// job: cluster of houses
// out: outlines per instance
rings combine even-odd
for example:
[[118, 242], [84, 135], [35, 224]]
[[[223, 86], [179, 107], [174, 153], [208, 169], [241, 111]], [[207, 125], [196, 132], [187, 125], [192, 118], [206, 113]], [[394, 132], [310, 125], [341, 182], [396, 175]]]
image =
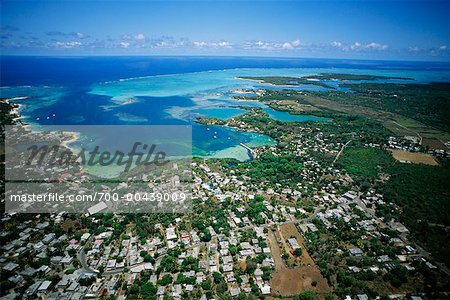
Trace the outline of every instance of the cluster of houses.
[[[414, 136], [410, 136], [398, 137], [390, 136], [385, 146], [388, 149], [403, 151], [410, 152], [426, 152], [437, 157], [450, 157], [450, 152], [449, 148], [450, 142], [444, 143], [446, 144], [441, 144], [441, 148], [433, 149], [426, 149], [422, 144], [422, 138]], [[379, 145], [371, 145], [373, 144], [367, 146], [379, 147]]]
[[[270, 295], [273, 289], [268, 275], [275, 268], [275, 262], [268, 238], [268, 230], [274, 224], [295, 223], [306, 239], [308, 234], [336, 228], [336, 221], [340, 220], [352, 226], [351, 230], [360, 234], [361, 241], [381, 237], [398, 250], [395, 258], [381, 253], [376, 255], [372, 264], [366, 267], [348, 265], [348, 270], [355, 273], [369, 270], [376, 273], [388, 272], [395, 266], [394, 261], [399, 261], [409, 271], [414, 271], [413, 261], [420, 260], [431, 269], [437, 269], [407, 239], [408, 228], [398, 222], [388, 222], [376, 216], [375, 211], [379, 205], [384, 205], [383, 196], [372, 191], [364, 194], [351, 189], [352, 181], [349, 176], [332, 167], [326, 166], [308, 153], [312, 151], [330, 155], [337, 155], [345, 143], [335, 142], [316, 128], [304, 128], [305, 132], [284, 147], [263, 147], [257, 152], [268, 151], [276, 156], [290, 154], [303, 157], [303, 168], [295, 186], [263, 182], [251, 184], [250, 178], [231, 169], [212, 167], [205, 161], [192, 163], [193, 187], [193, 198], [205, 201], [212, 199], [220, 203], [230, 200], [234, 204], [226, 208], [227, 224], [230, 229], [227, 233], [217, 232], [210, 225], [206, 229], [211, 237], [208, 241], [202, 239], [204, 233], [196, 229], [186, 229], [181, 226], [184, 218], [189, 218], [189, 213], [175, 219], [167, 228], [161, 224], [155, 224], [155, 234], [142, 240], [130, 229], [118, 238], [113, 238], [113, 228], [106, 228], [100, 233], [84, 232], [80, 235], [55, 231], [52, 227], [60, 225], [64, 219], [64, 213], [50, 215], [48, 222], [35, 215], [17, 225], [14, 215], [3, 215], [2, 224], [12, 224], [1, 233], [2, 240], [8, 241], [1, 246], [0, 267], [3, 274], [7, 274], [7, 292], [2, 299], [33, 299], [40, 297], [47, 299], [74, 299], [93, 298], [113, 295], [120, 299], [126, 298], [126, 291], [121, 288], [124, 284], [129, 288], [146, 273], [150, 274], [149, 280], [157, 289], [157, 297], [162, 300], [167, 295], [180, 300], [183, 294], [202, 290], [203, 300], [207, 298], [201, 285], [206, 281], [214, 282], [217, 273], [223, 278], [228, 293], [233, 297], [243, 294], [248, 295], [256, 290], [262, 295]], [[164, 259], [175, 250], [179, 250], [174, 258], [179, 267], [190, 258], [195, 260], [196, 267], [188, 270], [169, 271], [162, 269]], [[344, 252], [356, 259], [366, 256], [364, 247], [356, 242], [337, 250], [338, 254]], [[263, 195], [263, 209], [256, 217], [247, 213], [246, 201], [253, 201], [256, 195]], [[314, 210], [308, 209], [295, 203], [305, 197], [314, 202]], [[241, 266], [249, 261], [256, 262], [255, 271], [242, 273]], [[388, 146], [415, 151], [392, 138]], [[297, 239], [291, 237], [286, 240], [293, 250], [300, 248]], [[390, 228], [399, 235], [387, 236], [383, 228]], [[351, 299], [366, 300], [368, 295], [354, 295]], [[80, 192], [80, 186], [72, 185], [68, 192]], [[320, 183], [325, 175], [331, 178], [326, 185]], [[178, 187], [181, 179], [175, 178], [170, 183]], [[93, 215], [103, 209], [96, 208], [87, 215]], [[180, 278], [193, 279], [181, 283]], [[22, 257], [30, 258], [25, 264]], [[88, 216], [97, 222], [96, 216]], [[166, 277], [173, 279], [164, 283]], [[277, 199], [290, 201], [269, 201]], [[119, 186], [126, 190], [128, 186]]]

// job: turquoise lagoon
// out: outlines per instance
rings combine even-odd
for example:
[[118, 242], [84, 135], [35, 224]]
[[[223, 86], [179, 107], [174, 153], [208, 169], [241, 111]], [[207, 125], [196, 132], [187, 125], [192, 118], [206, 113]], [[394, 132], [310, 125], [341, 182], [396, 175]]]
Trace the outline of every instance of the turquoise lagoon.
[[[21, 112], [27, 122], [34, 124], [51, 125], [84, 125], [88, 124], [113, 125], [191, 125], [193, 138], [193, 154], [198, 156], [235, 158], [242, 161], [249, 159], [247, 151], [238, 143], [244, 143], [252, 147], [275, 144], [274, 140], [264, 135], [242, 131], [222, 126], [205, 126], [195, 123], [194, 119], [200, 115], [227, 119], [246, 112], [236, 107], [240, 105], [260, 107], [274, 119], [287, 122], [298, 121], [326, 121], [327, 119], [306, 115], [294, 115], [284, 112], [276, 111], [260, 103], [253, 101], [237, 101], [232, 98], [234, 89], [273, 88], [282, 88], [262, 84], [254, 81], [237, 79], [241, 76], [304, 76], [326, 72], [411, 77], [415, 79], [411, 82], [427, 82], [449, 77], [448, 72], [431, 72], [412, 70], [371, 70], [369, 66], [367, 69], [304, 68], [236, 69], [209, 71], [121, 79], [113, 81], [98, 82], [83, 87], [63, 86], [18, 86], [1, 88], [1, 97], [28, 97], [27, 99], [16, 101], [22, 105]], [[323, 90], [324, 88], [312, 85], [306, 85], [295, 88], [306, 90]]]

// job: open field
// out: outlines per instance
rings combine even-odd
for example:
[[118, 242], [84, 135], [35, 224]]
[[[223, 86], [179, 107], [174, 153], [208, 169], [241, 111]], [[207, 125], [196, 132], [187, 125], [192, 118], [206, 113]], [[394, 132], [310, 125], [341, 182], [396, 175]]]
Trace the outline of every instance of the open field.
[[[275, 296], [292, 296], [308, 290], [312, 290], [318, 293], [320, 298], [324, 297], [323, 295], [331, 290], [326, 280], [321, 274], [319, 270], [305, 248], [303, 238], [298, 231], [295, 224], [285, 224], [280, 226], [277, 232], [270, 232], [269, 235], [270, 246], [274, 257], [276, 270], [272, 275], [271, 283], [272, 287], [272, 294]], [[285, 241], [294, 235], [303, 251], [301, 257], [297, 258], [293, 256], [289, 253], [290, 247]], [[297, 260], [299, 265], [292, 268], [288, 268], [281, 257], [282, 249], [286, 250], [290, 256], [288, 260]]]
[[392, 150], [390, 151], [395, 159], [399, 161], [405, 161], [418, 164], [437, 165], [439, 165], [438, 164], [432, 155], [423, 153], [415, 153], [403, 151]]
[[303, 95], [303, 99], [310, 103], [314, 106], [318, 108], [331, 110], [348, 114], [358, 114], [365, 115], [382, 123], [384, 127], [385, 127], [397, 135], [403, 136], [412, 135], [418, 136], [421, 139], [427, 138], [434, 140], [434, 143], [430, 143], [430, 148], [435, 149], [442, 149], [442, 141], [450, 141], [450, 133], [437, 129], [410, 118], [393, 113], [379, 110], [357, 105], [353, 105], [336, 101], [329, 100], [317, 95], [307, 95]]
[[305, 112], [316, 111], [319, 109], [311, 105], [305, 104], [303, 104], [293, 100], [279, 100], [275, 101], [271, 101], [267, 103], [267, 105], [274, 109], [282, 111], [288, 111], [291, 113], [300, 113]]
[[448, 151], [449, 149], [441, 140], [437, 139], [427, 138], [423, 138], [422, 140], [422, 144], [424, 147], [428, 147], [427, 146], [432, 149], [439, 149], [446, 150]]

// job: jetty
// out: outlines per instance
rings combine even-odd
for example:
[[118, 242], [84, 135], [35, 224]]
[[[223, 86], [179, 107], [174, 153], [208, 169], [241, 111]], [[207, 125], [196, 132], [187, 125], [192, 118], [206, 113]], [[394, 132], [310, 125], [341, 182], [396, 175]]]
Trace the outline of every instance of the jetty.
[[243, 143], [239, 143], [240, 145], [241, 146], [248, 150], [252, 156], [253, 158], [253, 159], [257, 157], [257, 152], [248, 146]]

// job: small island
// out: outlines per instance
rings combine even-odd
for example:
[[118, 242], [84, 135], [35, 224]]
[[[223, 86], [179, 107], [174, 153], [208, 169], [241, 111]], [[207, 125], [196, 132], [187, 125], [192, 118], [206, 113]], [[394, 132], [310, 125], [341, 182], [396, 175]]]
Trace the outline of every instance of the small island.
[[325, 88], [332, 89], [336, 89], [333, 87], [328, 85], [317, 80], [313, 80], [306, 78], [302, 77], [300, 78], [296, 77], [278, 76], [244, 76], [240, 77], [237, 77], [238, 79], [251, 80], [257, 81], [261, 83], [274, 85], [281, 86], [298, 86], [302, 84], [313, 85], [319, 86]]
[[203, 125], [225, 125], [226, 123], [226, 121], [221, 119], [209, 117], [199, 117], [195, 119], [195, 123], [196, 122]]
[[303, 77], [301, 78], [308, 80], [336, 80], [340, 81], [355, 80], [375, 80], [379, 79], [386, 80], [395, 80], [393, 79], [402, 80], [413, 80], [413, 78], [403, 77], [387, 76], [356, 74], [331, 73], [319, 73], [321, 74]]
[[264, 84], [269, 84], [279, 86], [288, 86], [310, 85], [314, 85], [328, 89], [335, 90], [336, 88], [323, 82], [323, 80], [332, 81], [347, 81], [354, 80], [352, 81], [375, 80], [413, 80], [412, 78], [402, 77], [381, 76], [375, 75], [332, 73], [321, 73], [319, 74], [300, 77], [282, 76], [246, 76], [236, 77], [239, 79], [250, 80], [254, 80]]

